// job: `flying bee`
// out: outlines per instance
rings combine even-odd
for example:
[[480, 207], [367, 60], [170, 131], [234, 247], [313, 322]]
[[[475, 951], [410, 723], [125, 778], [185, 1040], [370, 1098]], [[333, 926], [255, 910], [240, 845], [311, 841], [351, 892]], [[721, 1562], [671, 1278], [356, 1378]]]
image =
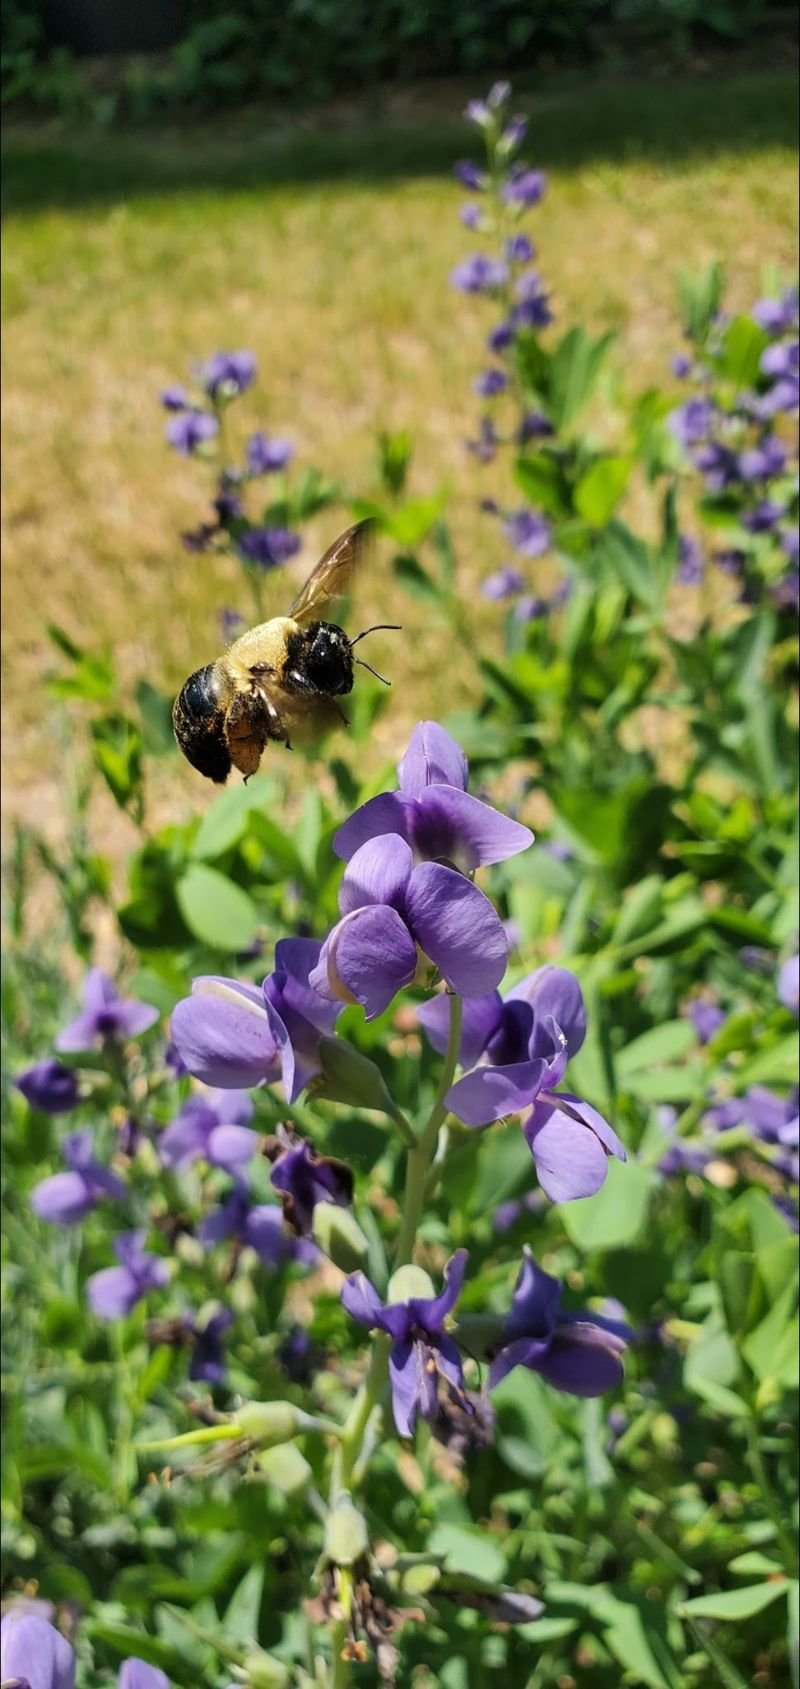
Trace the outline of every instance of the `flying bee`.
[[338, 624], [320, 619], [320, 612], [344, 592], [369, 551], [374, 523], [368, 520], [355, 524], [340, 536], [319, 561], [292, 604], [287, 616], [275, 617], [238, 637], [220, 659], [194, 672], [185, 682], [173, 706], [173, 726], [178, 745], [191, 765], [215, 783], [223, 784], [234, 766], [247, 778], [256, 772], [269, 741], [285, 744], [314, 742], [338, 722], [348, 724], [338, 698], [352, 692], [355, 664], [360, 664], [386, 684], [390, 684], [367, 663], [352, 654], [355, 644], [377, 628], [369, 628], [351, 640]]

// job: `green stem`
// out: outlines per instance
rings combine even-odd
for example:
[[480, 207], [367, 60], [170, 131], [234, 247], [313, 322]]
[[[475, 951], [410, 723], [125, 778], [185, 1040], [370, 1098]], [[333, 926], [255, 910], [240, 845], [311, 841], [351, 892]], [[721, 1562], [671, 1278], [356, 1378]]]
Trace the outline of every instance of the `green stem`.
[[396, 1248], [394, 1267], [398, 1267], [412, 1260], [414, 1243], [426, 1196], [426, 1186], [431, 1162], [436, 1149], [439, 1132], [446, 1118], [448, 1111], [445, 1099], [453, 1082], [460, 1047], [463, 1015], [463, 1006], [460, 997], [451, 994], [448, 999], [450, 1007], [450, 1021], [447, 1047], [436, 1096], [427, 1122], [419, 1136], [414, 1148], [408, 1151], [402, 1225]]
[[795, 1577], [797, 1572], [797, 1551], [795, 1543], [783, 1523], [773, 1491], [759, 1442], [759, 1426], [754, 1414], [747, 1422], [747, 1436], [749, 1457], [754, 1477], [760, 1489], [765, 1510], [774, 1526], [777, 1540], [782, 1550], [788, 1575]]

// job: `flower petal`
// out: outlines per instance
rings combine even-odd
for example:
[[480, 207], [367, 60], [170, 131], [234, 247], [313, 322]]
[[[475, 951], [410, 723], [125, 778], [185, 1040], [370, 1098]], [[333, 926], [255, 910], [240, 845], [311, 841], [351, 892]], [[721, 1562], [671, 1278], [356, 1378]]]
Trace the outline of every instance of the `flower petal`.
[[361, 1003], [369, 1020], [385, 1009], [398, 991], [413, 980], [417, 964], [416, 947], [405, 923], [394, 908], [379, 905], [355, 910], [344, 917], [330, 935], [326, 947], [326, 966], [328, 986], [342, 1000]]
[[538, 1371], [537, 1360], [546, 1353], [550, 1340], [527, 1337], [521, 1337], [501, 1348], [491, 1361], [488, 1378], [488, 1387], [490, 1391], [497, 1387], [504, 1377], [517, 1366], [524, 1365]]
[[601, 1188], [607, 1175], [608, 1158], [605, 1149], [597, 1136], [573, 1117], [551, 1103], [542, 1102], [535, 1107], [522, 1127], [534, 1158], [538, 1179], [547, 1196], [554, 1202], [563, 1202], [591, 1195]]
[[384, 1329], [384, 1305], [374, 1288], [363, 1272], [356, 1272], [346, 1278], [342, 1287], [341, 1296], [342, 1305], [352, 1318], [370, 1330], [375, 1328]]
[[91, 1306], [97, 1316], [108, 1319], [125, 1318], [140, 1299], [142, 1292], [137, 1279], [125, 1265], [104, 1269], [94, 1274], [88, 1279], [86, 1288]]
[[389, 1371], [391, 1387], [393, 1416], [398, 1434], [402, 1437], [412, 1437], [419, 1401], [419, 1383], [416, 1350], [418, 1346], [410, 1338], [392, 1345], [389, 1360]]
[[592, 1105], [570, 1093], [560, 1092], [551, 1099], [562, 1111], [569, 1114], [592, 1131], [604, 1147], [607, 1153], [623, 1162], [627, 1161], [627, 1153], [623, 1144], [614, 1130], [601, 1114]]
[[447, 1381], [455, 1391], [462, 1392], [465, 1388], [463, 1369], [460, 1351], [452, 1337], [446, 1335], [440, 1337], [436, 1340], [435, 1347], [438, 1371]]
[[469, 765], [462, 749], [440, 725], [432, 720], [418, 723], [412, 733], [407, 750], [397, 767], [402, 794], [416, 798], [427, 788], [435, 784], [443, 784], [466, 790]]
[[503, 1328], [503, 1341], [512, 1342], [522, 1336], [549, 1339], [555, 1327], [560, 1305], [562, 1290], [560, 1282], [540, 1268], [527, 1244], [523, 1250], [523, 1260], [515, 1288], [510, 1311]]
[[469, 1252], [463, 1248], [456, 1251], [444, 1267], [444, 1289], [438, 1296], [431, 1298], [411, 1298], [407, 1304], [411, 1323], [422, 1327], [433, 1336], [441, 1331], [445, 1317], [450, 1313], [462, 1289]]
[[75, 1655], [70, 1643], [54, 1626], [38, 1614], [22, 1611], [17, 1614], [12, 1610], [4, 1615], [0, 1629], [0, 1675], [3, 1681], [28, 1683], [30, 1689], [74, 1689], [75, 1675]]
[[274, 1081], [280, 1073], [276, 1043], [267, 1018], [262, 989], [215, 976], [203, 976], [193, 981], [193, 996], [179, 1002], [172, 1014], [171, 1025], [172, 1039], [188, 1071], [209, 1085], [238, 1090]]
[[525, 1109], [534, 1101], [546, 1076], [547, 1065], [542, 1058], [498, 1068], [483, 1065], [451, 1086], [446, 1098], [448, 1108], [467, 1126], [478, 1127]]
[[464, 997], [483, 997], [500, 983], [507, 963], [508, 947], [506, 935], [496, 910], [481, 891], [457, 871], [437, 863], [424, 863], [414, 869], [406, 891], [406, 913], [411, 931], [425, 954], [434, 962], [453, 991]]
[[548, 964], [537, 970], [506, 994], [506, 1001], [523, 999], [532, 1006], [537, 1022], [552, 1017], [564, 1035], [569, 1056], [574, 1056], [582, 1046], [586, 1033], [586, 1012], [581, 988], [576, 978], [569, 970]]
[[143, 1661], [136, 1657], [129, 1657], [121, 1666], [118, 1681], [118, 1689], [170, 1689], [169, 1680], [161, 1669]]
[[501, 862], [526, 849], [533, 841], [533, 835], [528, 828], [509, 818], [458, 787], [437, 784], [427, 787], [409, 810], [411, 842], [417, 857], [423, 860], [444, 859], [453, 863], [463, 871], [468, 872], [479, 866]]
[[51, 1223], [69, 1225], [82, 1221], [91, 1211], [94, 1206], [94, 1200], [89, 1184], [82, 1173], [72, 1171], [58, 1173], [40, 1182], [31, 1193], [31, 1206], [39, 1218]]
[[339, 895], [339, 906], [342, 916], [366, 906], [388, 905], [402, 913], [406, 887], [412, 871], [412, 853], [409, 844], [394, 832], [378, 838], [373, 838], [361, 846], [350, 859], [341, 884]]
[[[467, 1068], [475, 1065], [498, 1026], [502, 1015], [502, 1000], [498, 992], [492, 992], [482, 997], [466, 999], [463, 1005], [462, 1033], [459, 1055], [460, 1066]], [[419, 1007], [417, 1011], [418, 1018], [433, 1048], [440, 1054], [444, 1054], [447, 1046], [450, 1018], [449, 1002], [446, 992], [441, 992]]]
[[158, 1153], [163, 1166], [177, 1168], [205, 1155], [209, 1136], [216, 1120], [215, 1112], [198, 1097], [187, 1100], [174, 1122], [163, 1131], [158, 1140]]
[[376, 796], [365, 803], [338, 829], [332, 841], [334, 851], [342, 860], [349, 861], [359, 848], [370, 840], [393, 833], [408, 841], [409, 836], [408, 801], [399, 793], [384, 793]]
[[234, 1169], [248, 1162], [256, 1152], [259, 1141], [259, 1134], [250, 1128], [236, 1125], [222, 1125], [214, 1128], [208, 1138], [208, 1160], [219, 1167]]
[[590, 1320], [576, 1321], [558, 1327], [545, 1355], [537, 1363], [535, 1368], [546, 1381], [558, 1389], [582, 1397], [599, 1396], [619, 1384], [623, 1374], [621, 1355], [626, 1344]]
[[[271, 977], [280, 995], [272, 998], [290, 1029], [292, 1021], [285, 1011], [289, 1010], [300, 1016], [319, 1032], [327, 1035], [333, 1030], [339, 1009], [332, 1009], [329, 1003], [321, 999], [310, 983], [310, 976], [320, 959], [323, 944], [317, 939], [292, 938], [279, 940], [275, 948], [275, 970]], [[265, 980], [265, 991], [269, 982]]]

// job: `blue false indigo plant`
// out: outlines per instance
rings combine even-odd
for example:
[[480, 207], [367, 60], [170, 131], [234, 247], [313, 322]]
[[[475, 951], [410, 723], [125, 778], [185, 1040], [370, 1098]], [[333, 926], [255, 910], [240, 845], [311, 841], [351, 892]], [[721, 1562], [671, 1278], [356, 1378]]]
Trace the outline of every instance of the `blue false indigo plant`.
[[[562, 1306], [562, 1284], [538, 1263], [528, 1243], [503, 1302], [482, 1304], [480, 1280], [470, 1278], [468, 1246], [449, 1255], [430, 1243], [426, 1222], [450, 1163], [477, 1133], [510, 1116], [520, 1118], [544, 1202], [586, 1197], [602, 1187], [610, 1158], [626, 1159], [619, 1137], [593, 1106], [562, 1087], [568, 1063], [587, 1035], [586, 1011], [578, 980], [564, 968], [544, 965], [501, 996], [509, 936], [490, 896], [475, 883], [475, 873], [529, 849], [531, 830], [468, 792], [468, 765], [460, 746], [436, 722], [422, 722], [400, 762], [398, 789], [368, 799], [337, 829], [332, 846], [345, 865], [339, 893], [340, 918], [324, 939], [285, 937], [276, 943], [273, 970], [260, 985], [221, 976], [201, 976], [171, 1015], [168, 1056], [145, 1055], [156, 1009], [120, 995], [97, 968], [86, 977], [83, 1013], [55, 1038], [58, 1050], [97, 1064], [71, 1089], [57, 1063], [40, 1064], [17, 1081], [27, 1097], [61, 1112], [108, 1068], [129, 1111], [105, 1161], [90, 1131], [73, 1131], [63, 1143], [67, 1169], [38, 1184], [31, 1199], [39, 1217], [69, 1228], [103, 1204], [125, 1218], [114, 1245], [116, 1261], [91, 1274], [85, 1287], [90, 1309], [105, 1324], [130, 1320], [144, 1303], [149, 1341], [184, 1354], [188, 1381], [224, 1389], [225, 1345], [237, 1318], [242, 1260], [269, 1277], [294, 1268], [337, 1275], [343, 1316], [370, 1339], [359, 1368], [345, 1375], [332, 1355], [326, 1368], [296, 1325], [283, 1335], [274, 1358], [287, 1376], [307, 1383], [309, 1410], [274, 1395], [211, 1414], [212, 1424], [165, 1441], [164, 1449], [225, 1442], [235, 1460], [279, 1452], [324, 1528], [312, 1615], [329, 1630], [327, 1682], [341, 1687], [372, 1649], [381, 1682], [397, 1682], [396, 1628], [434, 1613], [437, 1598], [460, 1601], [503, 1623], [527, 1622], [541, 1611], [535, 1596], [454, 1573], [432, 1556], [424, 1580], [425, 1608], [405, 1609], [399, 1543], [390, 1563], [376, 1558], [369, 1498], [371, 1460], [388, 1438], [415, 1439], [420, 1425], [461, 1456], [492, 1443], [494, 1388], [518, 1366], [577, 1398], [599, 1396], [620, 1382], [628, 1329], [619, 1317]], [[380, 1227], [354, 1169], [324, 1149], [325, 1099], [383, 1115], [405, 1158], [404, 1189], [395, 1217]], [[419, 1110], [401, 1108], [380, 1065], [339, 1032], [341, 1015], [385, 1018], [405, 990], [414, 992], [412, 1016], [440, 1065], [431, 1095], [419, 1085]], [[182, 1101], [168, 1124], [155, 1127], [153, 1113], [177, 1084]], [[192, 1305], [190, 1285], [203, 1255], [213, 1264], [203, 1281], [206, 1300]], [[256, 1121], [268, 1100], [276, 1128], [264, 1137]], [[310, 1682], [275, 1661], [275, 1682]], [[327, 1464], [326, 1498], [318, 1486]]]

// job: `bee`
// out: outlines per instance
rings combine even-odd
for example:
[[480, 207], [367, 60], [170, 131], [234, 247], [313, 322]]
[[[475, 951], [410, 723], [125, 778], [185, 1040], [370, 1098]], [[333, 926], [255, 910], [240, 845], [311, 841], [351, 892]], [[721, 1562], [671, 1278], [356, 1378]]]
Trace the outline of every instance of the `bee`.
[[338, 538], [319, 561], [292, 604], [289, 613], [253, 627], [234, 641], [222, 657], [189, 675], [175, 701], [172, 716], [176, 742], [192, 766], [215, 783], [224, 784], [234, 766], [247, 779], [256, 772], [267, 743], [312, 743], [338, 723], [348, 724], [338, 699], [352, 691], [355, 664], [361, 664], [386, 685], [385, 677], [353, 654], [354, 645], [378, 627], [368, 628], [351, 640], [338, 624], [320, 619], [320, 612], [344, 592], [369, 551], [374, 523], [369, 520], [354, 524]]

